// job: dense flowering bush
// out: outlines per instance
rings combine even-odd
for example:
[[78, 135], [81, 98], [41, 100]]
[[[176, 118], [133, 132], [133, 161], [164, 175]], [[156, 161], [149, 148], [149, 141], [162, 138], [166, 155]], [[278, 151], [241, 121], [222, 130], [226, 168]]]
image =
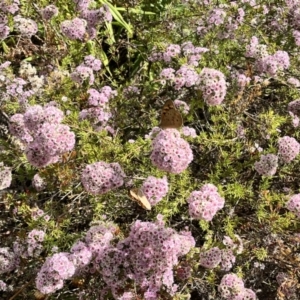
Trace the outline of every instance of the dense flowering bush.
[[182, 172], [186, 169], [193, 158], [193, 154], [191, 149], [188, 143], [180, 137], [180, 133], [175, 129], [167, 129], [165, 130], [161, 130], [154, 139], [152, 143], [153, 150], [150, 157], [153, 164], [160, 169], [164, 171], [177, 174]]
[[[62, 298], [95, 300], [170, 299], [219, 299], [246, 300], [259, 298], [282, 298], [299, 299], [298, 248], [300, 237], [295, 219], [300, 217], [300, 199], [297, 182], [299, 162], [296, 158], [299, 153], [300, 83], [299, 59], [300, 49], [300, 6], [297, 0], [272, 1], [254, 0], [229, 1], [207, 0], [157, 1], [141, 0], [95, 1], [91, 0], [45, 1], [0, 0], [0, 163], [0, 299]], [[141, 182], [135, 200], [147, 198], [153, 207], [151, 211], [128, 204], [128, 197], [134, 195], [133, 182]], [[182, 116], [173, 129], [163, 125], [165, 119], [172, 128], [173, 107], [164, 105], [170, 98]], [[232, 267], [243, 280], [231, 273]], [[215, 186], [222, 188], [222, 198]], [[285, 203], [283, 194], [289, 195]]]
[[76, 242], [71, 249], [70, 253], [63, 252], [55, 254], [51, 257], [47, 258], [36, 279], [36, 286], [43, 294], [50, 294], [63, 287], [64, 280], [70, 278], [75, 274], [79, 274], [85, 272], [99, 272], [107, 286], [117, 298], [120, 290], [124, 289], [127, 280], [134, 280], [135, 284], [143, 291], [145, 299], [151, 299], [150, 295], [155, 297], [164, 285], [170, 294], [174, 294], [177, 288], [174, 282], [173, 267], [179, 263], [179, 257], [186, 255], [191, 248], [195, 246], [195, 242], [189, 231], [183, 231], [179, 233], [170, 228], [166, 228], [159, 215], [156, 223], [136, 221], [132, 226], [128, 237], [120, 241], [115, 247], [111, 243], [117, 228], [112, 224], [104, 223], [91, 227], [87, 233], [84, 240]]
[[81, 181], [86, 191], [94, 195], [102, 194], [107, 192], [118, 187], [122, 186], [124, 182], [125, 173], [123, 171], [121, 167], [118, 163], [114, 163], [96, 162], [97, 163], [87, 165], [83, 170], [81, 176]]
[[217, 212], [219, 210], [223, 208], [225, 201], [219, 194], [217, 191], [217, 187], [212, 184], [206, 184], [198, 191], [193, 191], [190, 195], [187, 201], [189, 205], [189, 213], [192, 218], [197, 219], [202, 219], [207, 221], [211, 221], [214, 216]]

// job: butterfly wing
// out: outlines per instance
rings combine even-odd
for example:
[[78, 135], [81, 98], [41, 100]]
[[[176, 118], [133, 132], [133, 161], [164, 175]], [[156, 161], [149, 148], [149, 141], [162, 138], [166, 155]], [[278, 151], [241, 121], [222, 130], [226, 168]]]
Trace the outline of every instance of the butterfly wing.
[[129, 194], [132, 200], [136, 201], [140, 206], [147, 210], [151, 210], [151, 205], [145, 195], [142, 191], [142, 190], [138, 188], [134, 188], [129, 191]]
[[172, 100], [167, 100], [164, 105], [161, 112], [161, 120], [160, 127], [163, 129], [172, 128], [179, 129], [183, 124], [181, 113], [176, 109]]

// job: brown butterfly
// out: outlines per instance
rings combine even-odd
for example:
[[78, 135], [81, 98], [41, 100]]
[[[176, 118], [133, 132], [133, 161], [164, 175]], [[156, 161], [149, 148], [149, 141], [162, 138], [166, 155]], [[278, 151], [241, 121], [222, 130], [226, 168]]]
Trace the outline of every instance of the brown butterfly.
[[160, 127], [163, 129], [172, 128], [179, 129], [183, 124], [183, 120], [181, 114], [176, 108], [172, 100], [167, 100], [164, 105], [161, 112], [161, 120]]
[[143, 192], [140, 188], [134, 188], [130, 190], [129, 189], [129, 194], [132, 200], [137, 202], [140, 206], [147, 210], [151, 210], [151, 205]]

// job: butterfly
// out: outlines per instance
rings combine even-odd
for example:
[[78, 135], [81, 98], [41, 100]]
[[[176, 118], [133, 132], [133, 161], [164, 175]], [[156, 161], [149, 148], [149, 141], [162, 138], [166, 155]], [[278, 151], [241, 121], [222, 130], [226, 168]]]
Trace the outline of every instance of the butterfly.
[[140, 188], [134, 188], [130, 190], [129, 189], [129, 194], [132, 200], [137, 202], [140, 206], [147, 210], [151, 210], [151, 205], [143, 192]]
[[167, 100], [164, 105], [161, 111], [161, 120], [160, 127], [163, 129], [172, 128], [179, 129], [183, 124], [183, 120], [181, 114], [176, 108], [172, 100]]

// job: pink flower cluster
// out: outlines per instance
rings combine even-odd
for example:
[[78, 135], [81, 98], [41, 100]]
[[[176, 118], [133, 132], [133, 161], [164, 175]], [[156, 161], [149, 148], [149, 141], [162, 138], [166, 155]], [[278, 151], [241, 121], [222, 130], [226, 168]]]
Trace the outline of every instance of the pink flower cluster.
[[93, 71], [94, 70], [82, 64], [75, 68], [75, 69], [70, 75], [72, 80], [77, 83], [81, 85], [82, 84], [86, 81], [88, 81], [89, 85], [91, 85], [93, 84], [95, 79]]
[[46, 186], [46, 182], [45, 181], [39, 174], [35, 174], [32, 180], [32, 186], [36, 189], [34, 190], [40, 191], [44, 190]]
[[294, 138], [287, 136], [283, 136], [285, 137], [280, 138], [278, 142], [278, 154], [279, 156], [283, 162], [288, 163], [295, 159], [295, 157], [299, 154], [300, 150], [300, 144]]
[[276, 51], [274, 55], [269, 55], [265, 58], [259, 62], [257, 64], [258, 69], [262, 72], [266, 73], [270, 76], [274, 76], [276, 75], [278, 71], [288, 69], [290, 65], [289, 56], [287, 52], [283, 51]]
[[251, 42], [246, 48], [246, 56], [256, 58], [255, 66], [258, 71], [262, 73], [265, 73], [270, 76], [275, 76], [278, 72], [289, 68], [290, 64], [288, 52], [279, 50], [275, 52], [273, 55], [269, 55], [267, 49], [266, 45], [259, 44], [257, 37], [251, 37]]
[[[11, 62], [7, 61], [0, 65], [0, 71], [2, 95], [2, 99], [5, 101], [10, 101], [11, 99], [18, 100], [20, 105], [25, 108], [28, 106], [28, 98], [33, 95], [39, 93], [44, 80], [42, 76], [37, 76], [36, 73], [37, 72], [36, 68], [29, 64], [28, 62], [22, 61], [20, 66], [19, 73], [22, 77], [17, 77], [11, 73], [11, 69], [9, 67], [11, 64]], [[1, 15], [0, 17], [0, 24], [1, 22]]]
[[36, 280], [36, 286], [42, 293], [47, 294], [52, 293], [63, 287], [64, 280], [69, 279], [74, 275], [87, 274], [99, 274], [106, 285], [106, 290], [111, 291], [115, 299], [123, 299], [127, 295], [132, 295], [131, 285], [126, 284], [133, 281], [136, 289], [144, 295], [144, 299], [149, 300], [156, 299], [163, 286], [172, 296], [176, 291], [177, 287], [174, 283], [173, 267], [179, 263], [179, 258], [187, 254], [191, 248], [195, 246], [195, 241], [189, 232], [185, 231], [178, 233], [174, 230], [170, 228], [166, 228], [160, 216], [156, 223], [136, 221], [132, 226], [128, 237], [118, 242], [116, 246], [111, 244], [117, 229], [113, 224], [101, 222], [99, 225], [91, 227], [87, 233], [83, 241], [77, 241], [71, 249], [70, 253], [61, 253], [55, 254], [47, 259], [38, 274]]
[[8, 23], [8, 18], [5, 16], [0, 16], [0, 40], [4, 39], [9, 35], [10, 29], [8, 25], [7, 27]]
[[127, 98], [129, 99], [135, 96], [139, 95], [141, 90], [136, 86], [132, 85], [130, 85], [123, 89], [123, 95]]
[[11, 185], [12, 177], [12, 169], [9, 167], [5, 167], [1, 161], [0, 166], [0, 190], [2, 190], [9, 187]]
[[293, 36], [295, 40], [295, 44], [298, 46], [300, 46], [300, 31], [298, 30], [293, 30]]
[[127, 277], [134, 280], [136, 285], [140, 286], [145, 291], [144, 299], [148, 300], [153, 299], [149, 295], [158, 299], [157, 293], [159, 292], [162, 286], [166, 287], [168, 292], [172, 295], [176, 290], [174, 283], [173, 267], [179, 263], [178, 258], [187, 254], [191, 248], [195, 246], [195, 241], [190, 232], [182, 232], [178, 233], [174, 230], [170, 228], [165, 228], [163, 221], [159, 217], [156, 223], [136, 221], [131, 228], [129, 236], [118, 244], [117, 248], [122, 250], [127, 267], [125, 273]]
[[220, 248], [216, 247], [214, 247], [200, 254], [200, 265], [206, 268], [207, 268], [211, 269], [217, 267], [221, 262], [221, 270], [228, 271], [232, 268], [234, 263], [235, 263], [236, 258], [234, 254], [234, 253], [239, 254], [241, 254], [243, 249], [242, 241], [239, 236], [235, 235], [238, 242], [238, 246], [230, 237], [226, 236], [224, 238], [223, 243], [226, 247], [227, 248], [221, 250]]
[[8, 286], [7, 285], [4, 281], [0, 280], [0, 291], [7, 291], [8, 290]]
[[176, 99], [175, 101], [174, 99], [174, 104], [176, 107], [178, 109], [184, 113], [185, 114], [186, 114], [190, 111], [190, 107], [186, 102]]
[[0, 11], [1, 9], [4, 13], [8, 13], [15, 14], [19, 9], [20, 1], [18, 0], [13, 0], [9, 1], [1, 0], [0, 3]]
[[99, 71], [101, 68], [102, 64], [100, 60], [91, 55], [89, 55], [84, 57], [84, 62], [77, 67], [76, 68], [71, 74], [71, 79], [76, 82], [76, 83], [81, 84], [87, 80], [91, 86], [93, 84], [95, 79], [93, 71]]
[[43, 210], [36, 207], [31, 210], [31, 216], [33, 220], [41, 220], [39, 219], [46, 221], [47, 223], [50, 219], [50, 216], [43, 211]]
[[118, 163], [113, 163], [98, 162], [91, 164], [87, 165], [83, 170], [81, 176], [81, 181], [84, 187], [87, 192], [94, 195], [98, 195], [103, 194], [111, 190], [119, 187], [123, 185], [124, 181], [125, 174], [122, 169]]
[[93, 55], [89, 55], [84, 57], [84, 61], [83, 65], [84, 65], [90, 68], [94, 71], [99, 71], [101, 69], [102, 63], [99, 59], [95, 58]]
[[183, 127], [182, 128], [182, 134], [187, 137], [195, 138], [197, 136], [196, 131], [194, 128], [186, 126], [185, 126]]
[[45, 232], [41, 230], [34, 229], [27, 234], [27, 238], [24, 242], [19, 240], [15, 241], [13, 245], [13, 249], [15, 254], [19, 257], [25, 258], [34, 257], [38, 257], [44, 249], [43, 248], [42, 242], [44, 241], [45, 233]]
[[88, 101], [89, 108], [82, 110], [79, 115], [79, 119], [89, 119], [95, 124], [101, 125], [101, 129], [105, 129], [108, 122], [112, 115], [109, 108], [109, 100], [116, 96], [117, 92], [113, 90], [108, 86], [105, 86], [98, 91], [95, 89], [88, 89], [89, 96]]
[[71, 20], [66, 20], [61, 23], [60, 28], [62, 33], [67, 37], [72, 40], [84, 40], [86, 36], [86, 28], [87, 22], [83, 19], [77, 17]]
[[163, 61], [168, 63], [172, 61], [173, 58], [177, 58], [181, 53], [187, 58], [187, 65], [191, 66], [198, 66], [199, 63], [198, 63], [201, 58], [203, 53], [205, 53], [210, 50], [208, 48], [200, 47], [196, 47], [192, 44], [193, 43], [189, 41], [184, 43], [181, 46], [176, 44], [168, 44], [164, 52], [159, 52], [153, 51], [149, 58], [150, 61], [154, 62], [159, 61]]
[[188, 65], [191, 65], [197, 67], [199, 63], [198, 63], [202, 56], [202, 54], [208, 52], [209, 50], [208, 48], [200, 47], [196, 47], [192, 44], [193, 43], [189, 41], [184, 43], [181, 46], [182, 53], [188, 58]]
[[292, 196], [291, 196], [289, 200], [286, 204], [286, 206], [291, 212], [295, 213], [298, 218], [300, 218], [300, 194], [296, 194]]
[[227, 88], [226, 87], [226, 83], [224, 74], [217, 70], [208, 68], [204, 68], [199, 75], [199, 88], [202, 92], [204, 100], [207, 104], [212, 106], [221, 104], [225, 97]]
[[[94, 273], [98, 264], [102, 257], [104, 250], [110, 247], [110, 243], [114, 236], [114, 232], [116, 231], [116, 227], [109, 223], [103, 223], [99, 225], [91, 227], [87, 233], [84, 241], [77, 241], [71, 248], [70, 253], [62, 252], [55, 254], [51, 257], [47, 258], [40, 271], [38, 272], [36, 280], [36, 286], [38, 290], [45, 294], [50, 294], [62, 288], [64, 284], [64, 280], [69, 279], [74, 275], [86, 272]], [[94, 261], [89, 267], [89, 265], [93, 257]]]
[[[294, 127], [298, 127], [299, 126], [300, 108], [300, 99], [298, 99], [293, 101], [288, 104], [288, 111], [292, 118], [293, 118], [292, 122]], [[300, 82], [299, 85], [300, 87]]]
[[200, 254], [200, 265], [206, 268], [211, 269], [212, 269], [218, 266], [222, 259], [221, 254], [222, 256], [222, 252], [218, 247], [214, 247]]
[[189, 205], [189, 213], [192, 218], [200, 220], [211, 221], [214, 216], [217, 212], [219, 210], [223, 208], [225, 202], [224, 198], [221, 197], [217, 191], [217, 187], [212, 184], [206, 184], [198, 191], [193, 191], [190, 195], [187, 201]]
[[[97, 34], [97, 26], [105, 22], [112, 22], [112, 15], [107, 5], [103, 5], [100, 9], [89, 9], [91, 1], [87, 0], [74, 0], [75, 4], [76, 4], [76, 8], [79, 13], [79, 18], [76, 18], [70, 21], [64, 21], [61, 25], [61, 30], [68, 38], [72, 39], [76, 39], [83, 40], [86, 36], [90, 39], [94, 39]], [[72, 28], [74, 24], [75, 25], [79, 25], [78, 29], [77, 27]]]
[[153, 164], [160, 169], [164, 171], [176, 174], [183, 172], [186, 169], [193, 158], [193, 154], [189, 144], [184, 140], [180, 137], [180, 133], [175, 129], [168, 129], [160, 131], [152, 142], [152, 147], [153, 149], [150, 157]]
[[18, 15], [14, 17], [15, 27], [21, 34], [22, 35], [30, 38], [31, 36], [36, 34], [38, 30], [38, 26], [37, 26], [36, 22], [30, 19], [24, 18], [19, 15]]
[[64, 280], [71, 278], [75, 272], [75, 267], [73, 263], [68, 258], [69, 254], [62, 252], [53, 255], [52, 257], [48, 257], [40, 270], [37, 275], [36, 282], [36, 286], [38, 290], [44, 294], [49, 294], [54, 292], [62, 288], [64, 284]]
[[232, 74], [234, 75], [232, 76], [234, 80], [235, 80], [238, 87], [240, 91], [244, 90], [246, 86], [248, 86], [251, 80], [251, 78], [241, 73], [236, 72], [236, 73]]
[[24, 114], [16, 114], [11, 117], [9, 127], [11, 133], [25, 144], [25, 153], [29, 162], [34, 166], [38, 168], [44, 167], [50, 164], [57, 162], [62, 154], [73, 149], [75, 145], [75, 135], [67, 125], [60, 124], [63, 118], [63, 112], [51, 104], [43, 107], [39, 105], [35, 105], [28, 108]]
[[257, 162], [255, 162], [254, 167], [257, 172], [261, 175], [268, 176], [272, 176], [276, 173], [278, 165], [278, 156], [273, 154], [269, 154], [265, 155], [261, 155], [260, 160]]
[[19, 259], [18, 256], [7, 247], [3, 247], [1, 248], [0, 249], [0, 274], [2, 274], [7, 273], [12, 271], [17, 267], [19, 263]]
[[195, 71], [193, 66], [187, 65], [182, 65], [176, 72], [176, 77], [174, 78], [175, 88], [177, 90], [178, 90], [185, 86], [186, 87], [188, 88], [193, 86], [197, 84], [199, 80], [199, 76], [197, 72]]
[[240, 299], [255, 300], [257, 299], [256, 294], [250, 289], [245, 288], [242, 279], [240, 278], [235, 274], [231, 273], [232, 274], [228, 274], [224, 275], [218, 288], [218, 290], [223, 298], [227, 300], [236, 300]]
[[149, 176], [144, 182], [141, 188], [141, 189], [147, 198], [151, 205], [152, 206], [156, 205], [157, 203], [161, 201], [163, 197], [165, 197], [168, 192], [168, 184], [167, 177], [165, 176], [161, 179], [153, 177], [154, 176]]
[[59, 11], [57, 7], [54, 5], [49, 5], [47, 6], [43, 9], [41, 11], [42, 18], [47, 21], [54, 17], [58, 15]]

